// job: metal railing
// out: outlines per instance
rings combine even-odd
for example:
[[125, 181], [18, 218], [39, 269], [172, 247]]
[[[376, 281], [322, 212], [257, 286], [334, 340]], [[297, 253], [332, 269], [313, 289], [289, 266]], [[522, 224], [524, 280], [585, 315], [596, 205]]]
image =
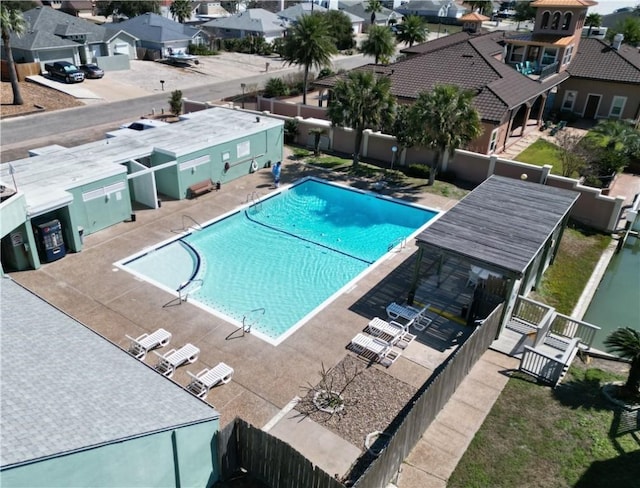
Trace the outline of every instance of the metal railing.
[[[198, 291], [202, 287], [203, 283], [203, 279], [191, 279], [181, 284], [176, 290], [178, 294], [180, 299], [180, 303], [187, 301], [189, 294]], [[192, 288], [190, 288], [190, 285], [197, 285]]]
[[[183, 230], [187, 230], [187, 229], [191, 228], [198, 231], [202, 230], [202, 227], [199, 222], [198, 222], [192, 217], [188, 215], [182, 215], [182, 224]], [[194, 225], [195, 223], [195, 227], [191, 225], [187, 226], [185, 222], [187, 221], [191, 221]]]
[[544, 66], [540, 69], [540, 73], [539, 78], [540, 81], [556, 73], [559, 65], [557, 61], [549, 65]]
[[261, 198], [262, 196], [256, 191], [254, 191], [249, 194], [248, 193], [246, 198], [245, 203], [250, 203], [249, 208], [250, 209], [252, 208], [257, 211], [258, 210], [262, 207], [262, 202]]
[[400, 237], [395, 239], [388, 245], [388, 250], [389, 252], [397, 248], [397, 253], [406, 247], [406, 237]]
[[245, 333], [250, 333], [252, 326], [257, 324], [260, 320], [256, 320], [251, 323], [247, 322], [260, 311], [262, 316], [266, 313], [266, 309], [263, 307], [259, 307], [261, 308], [253, 309], [243, 316], [242, 323], [243, 337]]

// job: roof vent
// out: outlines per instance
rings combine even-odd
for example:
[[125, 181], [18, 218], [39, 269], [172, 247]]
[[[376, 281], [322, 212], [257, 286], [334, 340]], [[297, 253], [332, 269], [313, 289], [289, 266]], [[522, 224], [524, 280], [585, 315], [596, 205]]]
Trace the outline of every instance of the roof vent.
[[615, 50], [619, 50], [624, 39], [624, 38], [623, 34], [619, 33], [614, 36], [612, 44], [612, 48]]

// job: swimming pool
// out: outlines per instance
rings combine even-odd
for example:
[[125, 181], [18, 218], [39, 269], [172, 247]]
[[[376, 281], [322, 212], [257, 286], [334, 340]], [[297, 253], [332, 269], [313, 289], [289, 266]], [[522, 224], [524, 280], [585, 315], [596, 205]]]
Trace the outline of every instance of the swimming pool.
[[120, 261], [117, 265], [173, 293], [183, 284], [192, 280], [188, 300], [239, 326], [250, 324], [252, 333], [275, 345], [281, 342], [336, 296], [350, 286], [395, 247], [427, 226], [438, 212], [375, 194], [343, 187], [309, 177], [262, 200], [243, 207], [181, 237]]

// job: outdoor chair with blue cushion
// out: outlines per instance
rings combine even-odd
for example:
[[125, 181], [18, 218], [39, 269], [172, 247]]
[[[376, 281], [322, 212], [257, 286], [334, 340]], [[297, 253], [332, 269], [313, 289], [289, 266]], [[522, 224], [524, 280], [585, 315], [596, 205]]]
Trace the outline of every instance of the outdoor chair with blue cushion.
[[211, 369], [206, 368], [195, 375], [188, 371], [188, 374], [192, 379], [186, 389], [198, 397], [204, 399], [207, 395], [210, 389], [219, 384], [225, 384], [231, 381], [234, 372], [233, 368], [222, 362], [221, 361], [218, 365]]
[[168, 345], [172, 336], [170, 332], [169, 332], [161, 328], [150, 335], [146, 333], [136, 338], [126, 335], [126, 337], [130, 342], [128, 352], [138, 359], [143, 361], [147, 353], [147, 352], [158, 347], [163, 347]]
[[194, 363], [198, 358], [200, 351], [197, 347], [189, 343], [178, 349], [179, 350], [173, 349], [162, 355], [161, 355], [154, 351], [154, 352], [159, 358], [158, 362], [155, 367], [156, 370], [165, 376], [170, 378], [178, 367], [186, 363]]

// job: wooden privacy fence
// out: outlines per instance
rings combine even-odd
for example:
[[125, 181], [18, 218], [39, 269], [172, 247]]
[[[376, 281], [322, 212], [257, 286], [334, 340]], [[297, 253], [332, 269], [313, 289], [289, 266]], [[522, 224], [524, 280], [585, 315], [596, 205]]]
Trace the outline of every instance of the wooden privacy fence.
[[241, 419], [237, 419], [218, 433], [218, 445], [220, 476], [222, 480], [228, 479], [243, 468], [255, 478], [274, 488], [345, 488], [340, 482], [312, 463], [292, 447], [283, 441], [258, 428], [253, 426]]
[[475, 363], [488, 349], [497, 333], [504, 304], [500, 304], [440, 368], [435, 377], [427, 381], [415, 396], [415, 400], [408, 405], [408, 412], [404, 411], [399, 415], [404, 415], [398, 428], [393, 432], [386, 448], [366, 469], [353, 486], [359, 488], [378, 488], [386, 485], [394, 477], [403, 461], [414, 447], [440, 411], [448, 401]]

